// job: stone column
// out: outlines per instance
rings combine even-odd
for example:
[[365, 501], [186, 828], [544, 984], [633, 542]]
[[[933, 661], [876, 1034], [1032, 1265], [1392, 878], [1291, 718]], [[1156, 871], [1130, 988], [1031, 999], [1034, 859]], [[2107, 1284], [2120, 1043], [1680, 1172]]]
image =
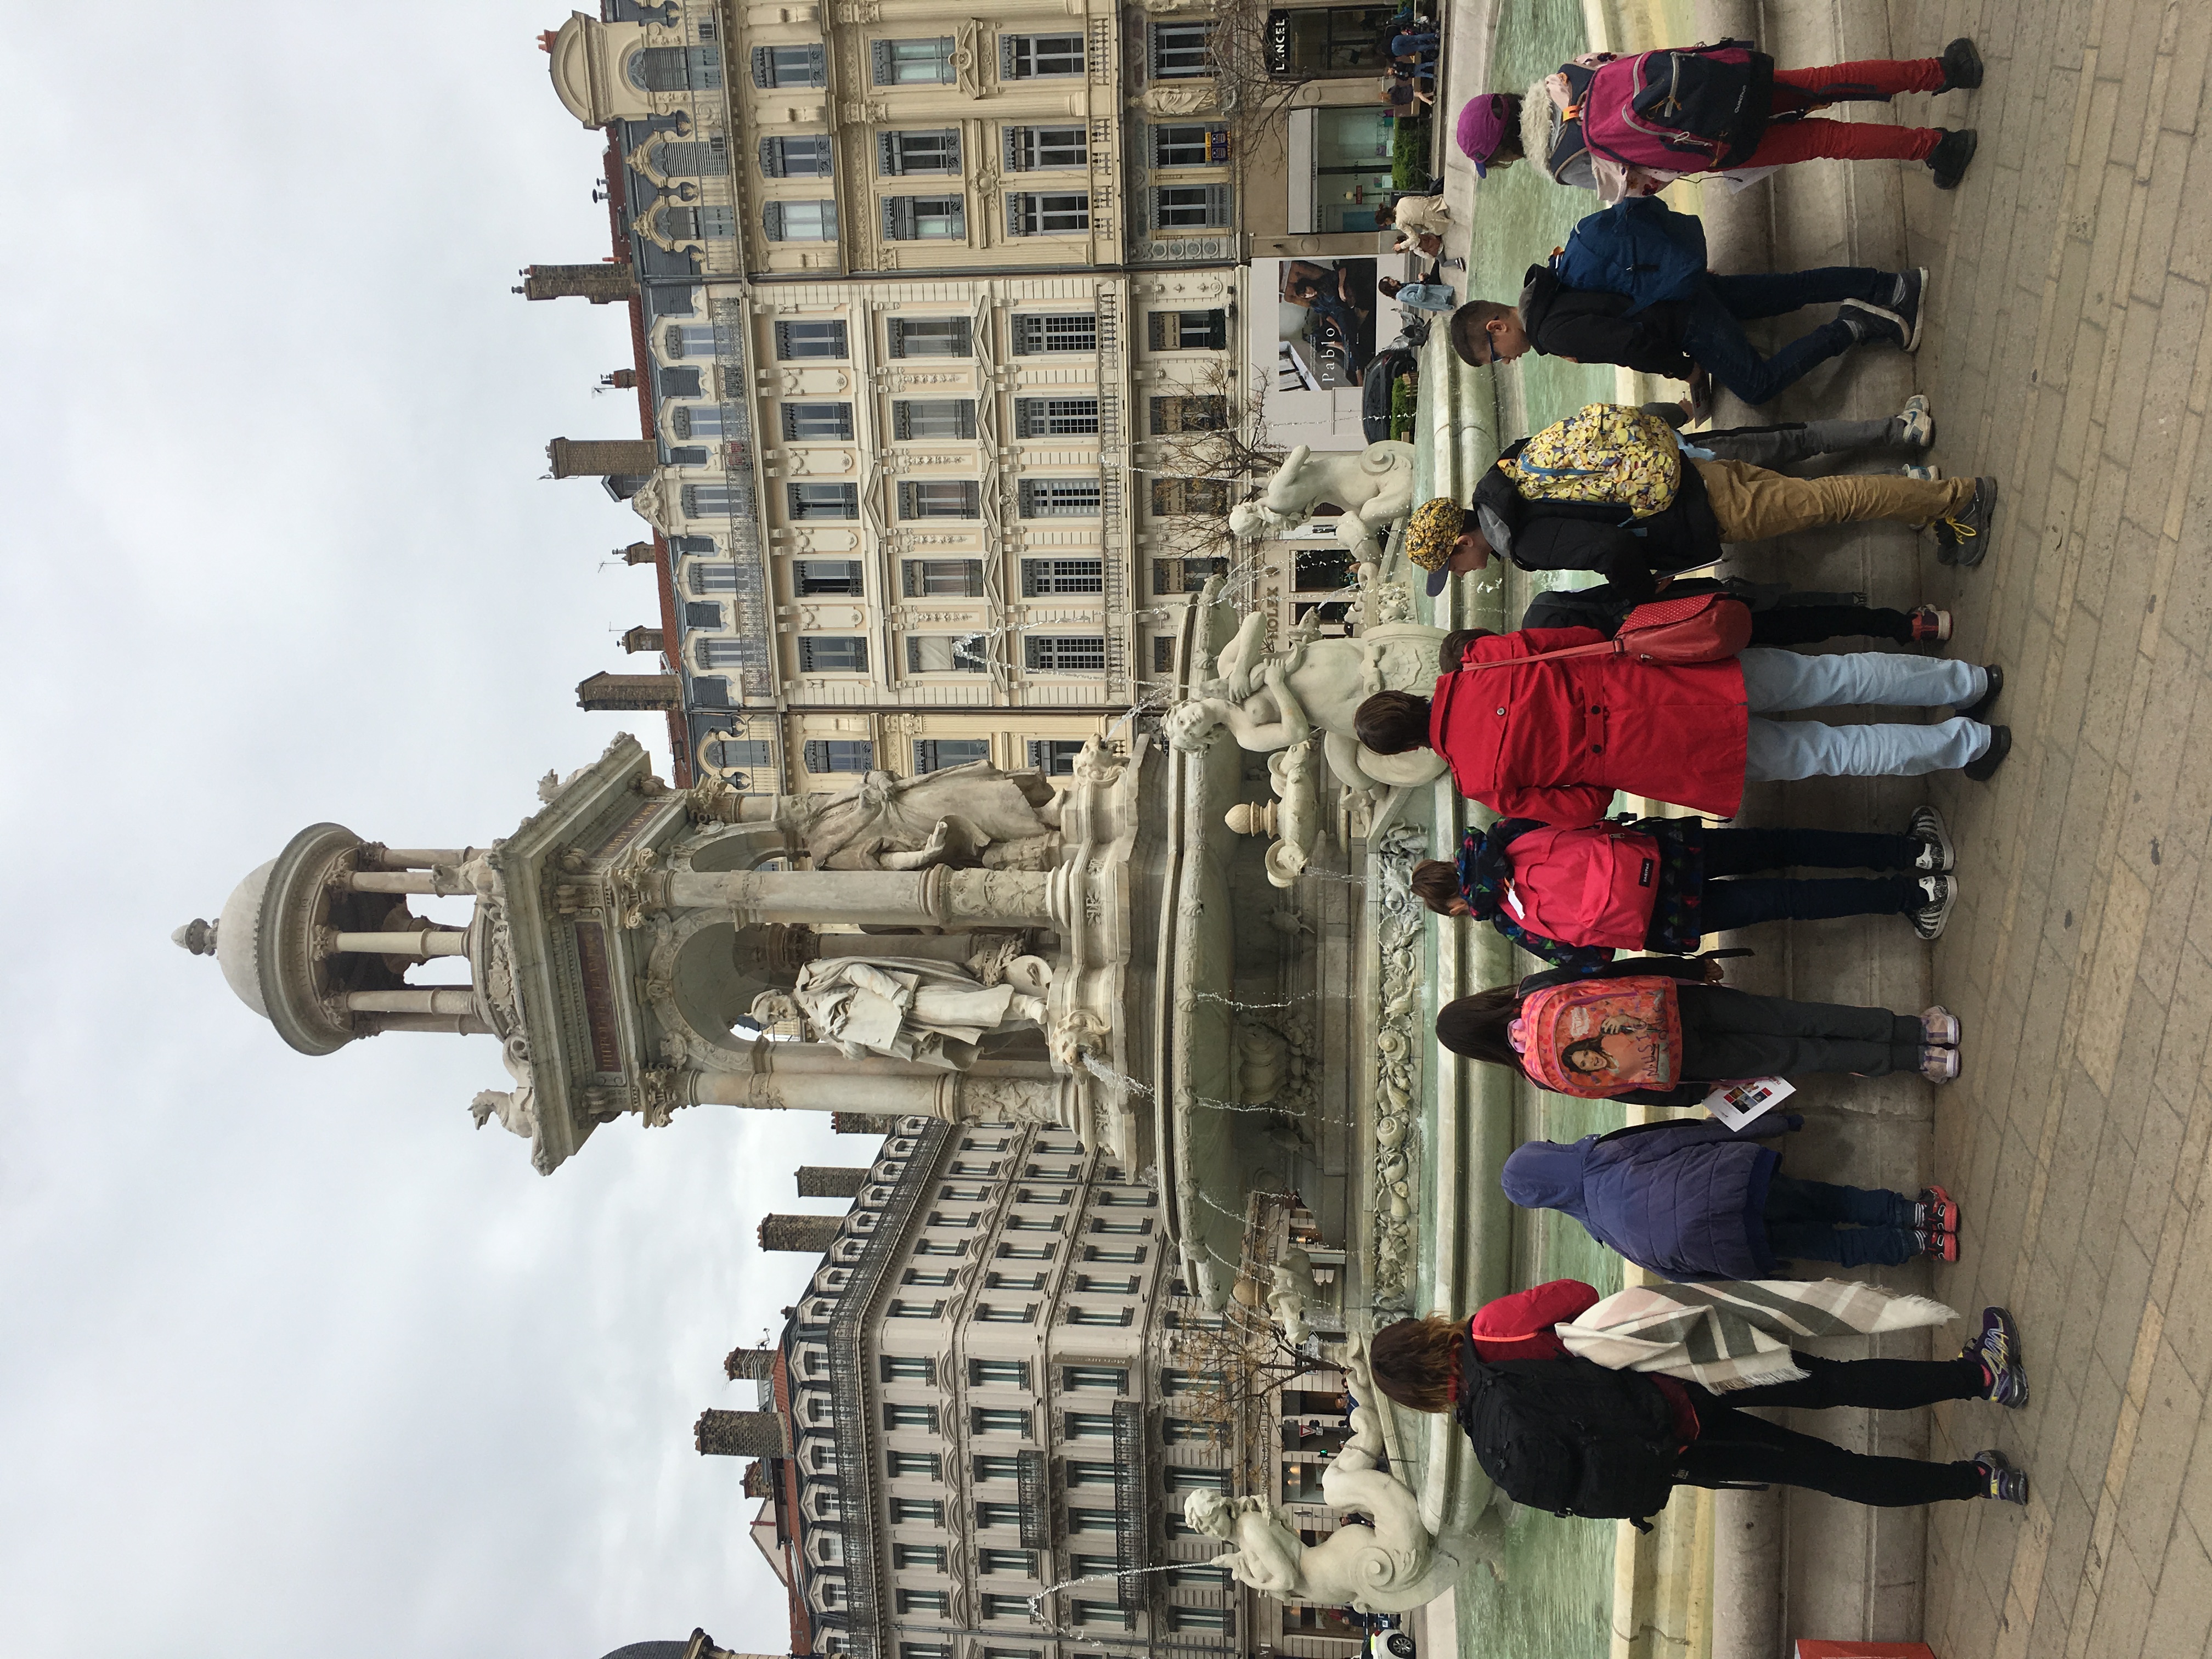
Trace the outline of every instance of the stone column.
[[426, 928], [403, 932], [337, 933], [332, 938], [332, 950], [341, 953], [407, 957], [422, 958], [466, 955], [466, 935], [465, 932]]
[[977, 948], [973, 933], [945, 934], [890, 935], [860, 933], [817, 933], [814, 938], [817, 956], [823, 958], [858, 956], [914, 957], [963, 966]]
[[409, 1015], [468, 1015], [477, 1011], [474, 991], [464, 988], [410, 988], [390, 990], [348, 992], [343, 994], [342, 1006], [349, 1012]]
[[618, 902], [633, 898], [636, 908], [732, 908], [741, 923], [842, 923], [963, 928], [1062, 926], [1067, 918], [1054, 915], [1053, 872], [932, 869], [918, 872], [660, 872], [634, 866], [614, 874]]
[[870, 1111], [952, 1119], [957, 1094], [953, 1073], [939, 1071], [933, 1076], [842, 1075], [832, 1073], [678, 1073], [678, 1103], [724, 1104], [748, 1107], [832, 1112], [862, 1107]]

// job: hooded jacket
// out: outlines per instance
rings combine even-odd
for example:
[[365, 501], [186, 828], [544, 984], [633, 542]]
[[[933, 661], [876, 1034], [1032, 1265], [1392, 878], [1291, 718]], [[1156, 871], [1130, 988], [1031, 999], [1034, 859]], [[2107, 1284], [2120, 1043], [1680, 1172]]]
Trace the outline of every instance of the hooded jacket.
[[1547, 263], [1528, 267], [1518, 306], [1522, 327], [1536, 352], [1589, 363], [1612, 363], [1672, 379], [1688, 380], [1694, 366], [1681, 343], [1688, 313], [1687, 301], [1674, 301], [1650, 304], [1632, 317], [1625, 314], [1636, 301], [1628, 295], [1569, 288]]
[[1654, 1273], [1676, 1281], [1748, 1279], [1772, 1276], [1778, 1267], [1768, 1243], [1762, 1212], [1779, 1155], [1754, 1137], [1794, 1131], [1803, 1121], [1796, 1115], [1769, 1115], [1741, 1136], [1717, 1121], [1675, 1120], [1642, 1125], [1568, 1144], [1534, 1140], [1517, 1148], [1505, 1162], [1500, 1182], [1509, 1200], [1520, 1207], [1557, 1209], [1577, 1220], [1595, 1240]]

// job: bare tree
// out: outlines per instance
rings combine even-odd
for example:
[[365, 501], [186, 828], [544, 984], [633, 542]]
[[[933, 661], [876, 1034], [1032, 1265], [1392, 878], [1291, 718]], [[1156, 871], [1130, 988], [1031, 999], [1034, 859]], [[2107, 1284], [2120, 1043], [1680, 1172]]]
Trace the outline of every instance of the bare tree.
[[1239, 1455], [1237, 1481], [1243, 1491], [1269, 1493], [1272, 1502], [1277, 1452], [1272, 1429], [1280, 1415], [1279, 1392], [1309, 1377], [1325, 1377], [1332, 1392], [1344, 1386], [1337, 1361], [1324, 1355], [1317, 1341], [1304, 1348], [1291, 1344], [1263, 1309], [1248, 1308], [1233, 1299], [1218, 1316], [1184, 1316], [1182, 1328], [1170, 1331], [1167, 1356], [1188, 1377], [1181, 1414], [1204, 1425], [1209, 1440]]
[[1180, 394], [1185, 400], [1181, 429], [1147, 439], [1149, 464], [1139, 470], [1154, 510], [1152, 521], [1170, 555], [1188, 558], [1222, 558], [1234, 562], [1243, 549], [1228, 528], [1230, 507], [1253, 497], [1288, 455], [1288, 450], [1270, 440], [1264, 410], [1265, 380], [1255, 372], [1250, 386], [1239, 387], [1226, 356], [1211, 361]]

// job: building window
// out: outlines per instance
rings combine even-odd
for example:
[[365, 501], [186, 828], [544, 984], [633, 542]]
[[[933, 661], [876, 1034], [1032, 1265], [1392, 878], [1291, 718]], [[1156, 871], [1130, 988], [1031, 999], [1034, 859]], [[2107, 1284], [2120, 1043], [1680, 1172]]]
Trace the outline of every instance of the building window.
[[1223, 165], [1229, 161], [1230, 137], [1226, 125], [1201, 124], [1167, 124], [1152, 127], [1152, 166], [1163, 169]]
[[896, 1610], [902, 1614], [931, 1613], [942, 1617], [950, 1613], [950, 1592], [939, 1589], [901, 1589], [895, 1592]]
[[902, 562], [902, 585], [905, 597], [981, 597], [984, 592], [982, 565], [979, 559], [952, 559], [949, 560], [907, 560]]
[[1028, 739], [1026, 748], [1027, 765], [1049, 776], [1072, 776], [1075, 762], [1088, 740], [1077, 738]]
[[913, 673], [966, 672], [986, 673], [989, 668], [988, 636], [981, 634], [910, 634], [906, 636], [908, 672]]
[[[982, 1502], [976, 1504], [976, 1523], [980, 1530], [995, 1528], [1018, 1528], [1022, 1519], [1022, 1507], [1018, 1504], [994, 1502]], [[979, 1466], [987, 1461], [1012, 1464], [1013, 1459], [979, 1459], [975, 1460]], [[1006, 1478], [1014, 1478], [1010, 1473]]]
[[799, 639], [799, 657], [802, 672], [865, 673], [868, 671], [868, 644], [865, 636], [802, 635]]
[[930, 1525], [942, 1527], [944, 1519], [942, 1501], [901, 1498], [893, 1498], [890, 1504], [891, 1518], [894, 1522]]
[[952, 37], [918, 40], [879, 40], [870, 42], [872, 80], [878, 87], [952, 83], [957, 78]]
[[[728, 173], [728, 155], [726, 140], [719, 136], [702, 141], [666, 142], [660, 145], [653, 158], [660, 172], [665, 176], [679, 178], [722, 176]], [[827, 174], [826, 163], [820, 171]]]
[[861, 597], [864, 593], [863, 567], [859, 561], [811, 559], [793, 561], [793, 587], [795, 594], [804, 597], [835, 596], [841, 597]]
[[700, 641], [698, 654], [700, 665], [706, 668], [747, 668], [765, 666], [765, 653], [757, 642], [746, 639], [707, 638]]
[[1022, 518], [1097, 516], [1100, 507], [1101, 487], [1097, 479], [1070, 478], [1039, 478], [1020, 480], [1018, 489], [1018, 509]]
[[1046, 672], [1097, 672], [1105, 668], [1105, 641], [1103, 635], [1079, 635], [1030, 634], [1024, 636], [1024, 661], [1028, 670]]
[[706, 761], [710, 767], [727, 770], [744, 770], [772, 767], [775, 763], [773, 745], [769, 740], [724, 738], [709, 742], [706, 746]]
[[759, 161], [763, 175], [772, 178], [830, 177], [833, 170], [833, 139], [828, 135], [805, 136], [763, 138], [759, 144]]
[[1036, 1309], [1034, 1304], [1014, 1304], [983, 1303], [977, 1305], [975, 1316], [979, 1322], [1011, 1322], [1029, 1323], [1034, 1322]]
[[763, 229], [771, 240], [833, 242], [837, 237], [836, 206], [833, 199], [769, 202], [763, 209]]
[[1229, 425], [1227, 397], [1218, 394], [1186, 394], [1152, 398], [1150, 401], [1152, 431], [1156, 435], [1223, 430]]
[[1066, 1484], [1072, 1488], [1089, 1486], [1113, 1486], [1115, 1483], [1118, 1470], [1115, 1463], [1110, 1462], [1098, 1462], [1071, 1459], [1065, 1463]]
[[1066, 1322], [1072, 1325], [1086, 1326], [1127, 1326], [1132, 1321], [1133, 1310], [1127, 1307], [1115, 1308], [1101, 1308], [1074, 1304], [1068, 1308]]
[[[1014, 1455], [977, 1455], [972, 1461], [975, 1480], [980, 1482], [993, 1480], [1017, 1480], [1019, 1477], [1021, 1458]], [[1013, 1518], [1018, 1519], [1018, 1510]]]
[[1187, 1419], [1167, 1417], [1163, 1419], [1163, 1441], [1169, 1444], [1211, 1443], [1214, 1438], [1214, 1425]]
[[957, 1215], [933, 1210], [930, 1213], [928, 1224], [934, 1226], [945, 1226], [973, 1229], [980, 1224], [981, 1214], [974, 1212]]
[[1186, 78], [1210, 74], [1209, 54], [1211, 25], [1205, 22], [1156, 23], [1150, 27], [1150, 73], [1159, 78]]
[[969, 1381], [972, 1385], [1000, 1385], [1025, 1389], [1029, 1387], [1030, 1368], [1028, 1362], [1020, 1360], [971, 1359], [969, 1365]]
[[897, 516], [900, 520], [942, 518], [974, 519], [980, 515], [980, 484], [972, 481], [943, 480], [900, 481], [896, 489]]
[[793, 483], [787, 485], [790, 515], [794, 520], [852, 520], [858, 518], [858, 486], [849, 483]]
[[1226, 1607], [1194, 1607], [1171, 1603], [1168, 1610], [1170, 1628], [1176, 1631], [1205, 1631], [1227, 1632], [1232, 1628], [1232, 1611]]
[[723, 516], [735, 513], [748, 514], [753, 510], [750, 485], [741, 481], [719, 483], [684, 484], [679, 490], [679, 508], [686, 517]]
[[1069, 1602], [1069, 1622], [1077, 1626], [1112, 1627], [1127, 1631], [1134, 1629], [1134, 1611], [1124, 1611], [1116, 1601], [1071, 1599]]
[[947, 1185], [941, 1188], [939, 1194], [939, 1199], [971, 1201], [983, 1201], [991, 1196], [988, 1188], [959, 1185]]
[[965, 238], [964, 198], [956, 194], [925, 196], [900, 196], [887, 198], [883, 202], [883, 235], [892, 240], [957, 240]]
[[1126, 1391], [1128, 1373], [1124, 1368], [1091, 1365], [1070, 1365], [1061, 1368], [1061, 1385], [1064, 1390], [1091, 1390], [1120, 1393]]
[[1225, 558], [1160, 557], [1152, 560], [1152, 591], [1156, 595], [1200, 592], [1210, 576], [1226, 574], [1228, 562]]
[[1006, 1433], [1027, 1438], [1031, 1431], [1031, 1413], [1026, 1410], [996, 1407], [972, 1407], [970, 1412], [972, 1433]]
[[821, 44], [765, 46], [754, 49], [750, 57], [754, 84], [763, 90], [781, 88], [821, 88], [826, 84], [825, 50]]
[[[981, 1614], [985, 1620], [1035, 1620], [1027, 1596], [1018, 1595], [987, 1592], [980, 1595]], [[982, 1554], [1004, 1556], [1020, 1553], [1000, 1551], [997, 1552], [985, 1551]]]
[[786, 440], [799, 441], [848, 441], [854, 435], [852, 404], [833, 402], [785, 403], [781, 408], [782, 431]]
[[936, 1410], [929, 1406], [906, 1404], [886, 1404], [884, 1407], [884, 1425], [886, 1429], [916, 1429], [935, 1433], [937, 1426]]
[[915, 739], [915, 771], [917, 775], [990, 759], [989, 738]]
[[1035, 1650], [985, 1647], [981, 1651], [980, 1659], [1038, 1659], [1038, 1653]]
[[1014, 400], [1017, 436], [1028, 437], [1096, 434], [1099, 428], [1098, 400], [1095, 398], [1019, 398]]
[[655, 210], [655, 221], [661, 235], [672, 241], [733, 238], [737, 231], [732, 206], [710, 204], [695, 207], [665, 205]]
[[944, 1305], [943, 1301], [918, 1302], [895, 1298], [888, 1304], [887, 1317], [901, 1318], [935, 1319], [940, 1316]]
[[1005, 1229], [1009, 1231], [1030, 1231], [1058, 1232], [1061, 1230], [1063, 1218], [1057, 1216], [1030, 1216], [1017, 1215], [1008, 1218]]
[[[952, 1659], [952, 1649], [950, 1644], [900, 1643], [897, 1649], [899, 1659]], [[898, 1551], [904, 1547], [894, 1546], [894, 1565], [898, 1565]], [[933, 1570], [941, 1572], [945, 1570], [941, 1559]], [[941, 1547], [935, 1552], [941, 1558], [944, 1553]]]
[[911, 1476], [936, 1480], [941, 1479], [941, 1460], [938, 1455], [896, 1451], [890, 1451], [886, 1454], [887, 1474], [892, 1477]]
[[887, 345], [890, 357], [965, 357], [972, 356], [970, 319], [964, 317], [946, 318], [891, 318], [887, 323]]
[[[981, 1573], [1029, 1577], [1035, 1577], [1036, 1559], [1034, 1553], [1016, 1549], [987, 1547], [978, 1551], [978, 1569]], [[1025, 1611], [1026, 1604], [1023, 1598], [1004, 1598], [1019, 1602]], [[986, 1616], [994, 1616], [987, 1606]]]
[[720, 603], [694, 601], [685, 603], [684, 609], [684, 622], [686, 629], [720, 629], [723, 623], [723, 608]]
[[1153, 227], [1159, 229], [1227, 228], [1231, 222], [1232, 188], [1225, 185], [1155, 185], [1152, 191]]
[[1097, 1218], [1091, 1221], [1089, 1231], [1094, 1234], [1149, 1234], [1153, 1224], [1151, 1218], [1122, 1221]]
[[1060, 192], [1017, 191], [1006, 196], [1008, 234], [1013, 235], [1060, 234], [1087, 231], [1090, 222], [1090, 198], [1086, 191]]
[[954, 1282], [955, 1272], [950, 1267], [942, 1269], [907, 1268], [901, 1275], [901, 1284], [911, 1285], [950, 1286]]
[[1197, 349], [1224, 349], [1228, 336], [1225, 310], [1213, 310], [1173, 312], [1157, 311], [1147, 313], [1148, 342], [1153, 350]]
[[1084, 37], [1079, 33], [1002, 36], [1000, 40], [1001, 77], [1013, 79], [1081, 76], [1084, 71]]
[[1163, 635], [1152, 636], [1152, 672], [1159, 676], [1172, 673], [1176, 641], [1173, 636]]
[[1114, 1436], [1115, 1419], [1112, 1413], [1069, 1412], [1064, 1416], [1064, 1437], [1068, 1439], [1111, 1439]]
[[913, 1382], [933, 1385], [935, 1382], [935, 1361], [933, 1358], [884, 1355], [880, 1358], [880, 1377], [883, 1382]]
[[1103, 1206], [1150, 1208], [1155, 1201], [1154, 1194], [1145, 1189], [1117, 1190], [1107, 1188], [1098, 1192], [1097, 1201]]
[[970, 439], [975, 436], [975, 404], [971, 398], [896, 400], [892, 404], [892, 434], [895, 440]]
[[872, 741], [866, 739], [807, 739], [803, 744], [804, 767], [808, 772], [817, 774], [866, 773], [873, 769]]
[[1106, 1294], [1134, 1295], [1139, 1287], [1137, 1276], [1104, 1277], [1079, 1274], [1076, 1279], [1075, 1288], [1079, 1292]]
[[1152, 511], [1155, 516], [1223, 516], [1228, 512], [1229, 489], [1225, 483], [1212, 479], [1173, 477], [1153, 479], [1152, 491]]
[[993, 1272], [986, 1275], [986, 1288], [997, 1290], [1010, 1289], [1041, 1291], [1044, 1287], [1044, 1273], [1018, 1274]]
[[1067, 593], [1094, 594], [1103, 591], [1103, 561], [1097, 559], [1064, 558], [1026, 558], [1022, 561], [1023, 591], [1025, 598]]
[[721, 86], [720, 53], [715, 47], [648, 46], [635, 51], [626, 62], [625, 75], [632, 86], [646, 92], [672, 92], [694, 89], [709, 90]]
[[[1186, 1492], [1197, 1490], [1208, 1490], [1225, 1492], [1229, 1488], [1226, 1471], [1170, 1465], [1166, 1470], [1166, 1488], [1170, 1492]], [[1180, 1510], [1182, 1505], [1177, 1503], [1174, 1507]]]
[[[742, 439], [746, 435], [747, 425], [744, 412], [733, 405], [699, 404], [679, 405], [672, 411], [671, 422], [675, 437], [679, 441], [696, 439], [721, 440], [726, 438]], [[675, 371], [661, 370], [664, 379]]]
[[780, 362], [813, 358], [845, 359], [848, 355], [844, 321], [819, 321], [778, 322], [774, 325], [776, 356]]
[[1066, 1205], [1072, 1200], [1072, 1191], [1066, 1189], [1053, 1190], [1042, 1190], [1023, 1188], [1017, 1191], [1017, 1201], [1027, 1204]]
[[1087, 130], [1080, 125], [1054, 125], [1048, 126], [1009, 126], [1002, 129], [1006, 164], [1008, 171], [1021, 172], [1084, 168], [1088, 165]]
[[919, 174], [958, 174], [961, 170], [961, 148], [958, 129], [884, 131], [878, 135], [878, 161], [881, 175], [890, 177]]
[[999, 1259], [1049, 1261], [1056, 1255], [1056, 1244], [1018, 1245], [1002, 1243], [994, 1252]]
[[1013, 349], [1018, 355], [1059, 352], [1093, 352], [1097, 347], [1097, 317], [1095, 313], [1021, 313], [1012, 319]]
[[[1118, 1534], [1121, 1529], [1118, 1515], [1112, 1510], [1070, 1508], [1067, 1513], [1067, 1531], [1073, 1535]], [[1069, 1485], [1079, 1484], [1071, 1479]]]

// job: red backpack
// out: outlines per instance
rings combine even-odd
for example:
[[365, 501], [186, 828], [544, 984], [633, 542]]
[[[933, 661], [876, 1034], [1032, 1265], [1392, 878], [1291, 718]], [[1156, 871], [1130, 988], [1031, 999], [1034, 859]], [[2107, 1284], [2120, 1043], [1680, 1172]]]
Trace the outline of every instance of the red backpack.
[[1577, 105], [1586, 147], [1627, 165], [1669, 173], [1723, 169], [1742, 166], [1756, 149], [1772, 116], [1773, 59], [1744, 41], [1727, 40], [1714, 45], [1649, 52], [1599, 65]]
[[1499, 900], [1503, 908], [1518, 927], [1569, 945], [1640, 951], [1644, 945], [1656, 895], [1660, 851], [1655, 836], [1617, 825], [1601, 824], [1565, 828], [1547, 827], [1525, 831], [1512, 840], [1505, 854], [1511, 872]]
[[1582, 1098], [1605, 1098], [1634, 1090], [1671, 1091], [1680, 1080], [1681, 1041], [1676, 981], [1670, 977], [1654, 975], [1585, 979], [1533, 992], [1524, 998], [1510, 1034], [1526, 1074], [1541, 1088]]

